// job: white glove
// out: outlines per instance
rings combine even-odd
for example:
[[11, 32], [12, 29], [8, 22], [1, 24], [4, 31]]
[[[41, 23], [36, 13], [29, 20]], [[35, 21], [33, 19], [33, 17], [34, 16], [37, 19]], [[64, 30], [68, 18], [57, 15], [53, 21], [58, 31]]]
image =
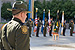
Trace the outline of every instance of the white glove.
[[58, 28], [57, 25], [56, 28]]
[[44, 28], [44, 25], [43, 26]]
[[70, 28], [71, 30], [71, 27]]

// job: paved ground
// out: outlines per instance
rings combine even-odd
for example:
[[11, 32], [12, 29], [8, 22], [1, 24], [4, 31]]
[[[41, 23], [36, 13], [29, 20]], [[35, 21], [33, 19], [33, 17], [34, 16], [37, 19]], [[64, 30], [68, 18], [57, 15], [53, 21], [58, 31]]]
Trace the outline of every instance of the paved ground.
[[[53, 37], [48, 36], [48, 35], [47, 33], [47, 37], [43, 37], [42, 33], [41, 35], [40, 33], [40, 37], [36, 37], [34, 36], [30, 38], [30, 42], [31, 50], [75, 50], [75, 34], [72, 35], [74, 36], [68, 36], [71, 34], [69, 32], [71, 31], [68, 29], [66, 29], [66, 36], [62, 36], [62, 35], [59, 36], [59, 40], [54, 41], [52, 38]], [[75, 27], [75, 26], [74, 25], [74, 27]]]
[[[69, 33], [66, 33], [66, 36], [62, 36], [62, 35], [59, 36], [59, 40], [54, 41], [51, 36], [50, 38], [47, 34], [47, 37], [43, 37], [42, 33], [41, 35], [40, 33], [40, 37], [34, 37], [36, 36], [29, 38], [31, 39], [30, 42], [31, 50], [75, 50], [75, 34], [72, 35], [74, 36], [69, 36]], [[66, 30], [66, 32], [67, 32], [67, 31]], [[68, 35], [67, 36], [67, 34], [68, 34]]]

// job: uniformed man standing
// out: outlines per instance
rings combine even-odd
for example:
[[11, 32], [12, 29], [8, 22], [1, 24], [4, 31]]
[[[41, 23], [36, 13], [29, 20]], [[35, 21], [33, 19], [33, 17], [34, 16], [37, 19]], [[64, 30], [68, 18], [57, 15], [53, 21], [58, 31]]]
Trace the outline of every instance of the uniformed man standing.
[[73, 33], [74, 27], [74, 23], [72, 19], [70, 23], [69, 22], [70, 32], [70, 36], [74, 36], [72, 35]]
[[49, 32], [49, 36], [52, 36], [52, 32], [53, 24], [53, 18], [51, 18], [51, 28]]
[[45, 17], [45, 23], [43, 32], [43, 36], [46, 37], [46, 35], [48, 23], [47, 19]]
[[31, 38], [31, 33], [33, 25], [33, 22], [30, 17], [29, 22], [28, 20], [26, 24], [28, 25], [29, 29], [29, 35]]
[[38, 16], [38, 20], [37, 29], [36, 37], [39, 37], [39, 29], [42, 23], [40, 21]]
[[[24, 24], [27, 17], [27, 13], [32, 13], [28, 11], [27, 10], [27, 5], [25, 4], [21, 1], [17, 1], [16, 3], [15, 1], [12, 7], [12, 9], [8, 9], [6, 10], [12, 11], [13, 17], [13, 19], [6, 24], [4, 26], [2, 29], [2, 37], [1, 35], [2, 44], [4, 48], [4, 50], [30, 50], [30, 46], [29, 41], [30, 41], [29, 36], [29, 34], [27, 26], [25, 25]], [[1, 50], [2, 50], [2, 49], [1, 48]]]
[[63, 29], [63, 36], [65, 36], [66, 25], [65, 21], [66, 23], [66, 19], [64, 22]]

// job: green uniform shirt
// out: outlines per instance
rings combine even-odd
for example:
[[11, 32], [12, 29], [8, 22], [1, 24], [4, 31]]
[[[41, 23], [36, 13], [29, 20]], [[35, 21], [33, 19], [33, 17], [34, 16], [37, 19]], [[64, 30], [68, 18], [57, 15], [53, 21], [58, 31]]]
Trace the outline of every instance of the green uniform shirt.
[[75, 23], [71, 22], [69, 23], [69, 27], [72, 27], [70, 29], [70, 33], [73, 33], [74, 28], [74, 24]]
[[[23, 24], [25, 23], [20, 22], [22, 21], [16, 18], [12, 19], [11, 21], [7, 23], [7, 38], [10, 45], [14, 48], [16, 49], [14, 50], [29, 50], [30, 48], [30, 44], [29, 43], [30, 39], [29, 38], [29, 34], [28, 29], [26, 25]], [[2, 36], [1, 37], [3, 45], [6, 50], [10, 50], [10, 48], [7, 43], [5, 38], [4, 37], [4, 28], [6, 27], [3, 27], [2, 30]]]

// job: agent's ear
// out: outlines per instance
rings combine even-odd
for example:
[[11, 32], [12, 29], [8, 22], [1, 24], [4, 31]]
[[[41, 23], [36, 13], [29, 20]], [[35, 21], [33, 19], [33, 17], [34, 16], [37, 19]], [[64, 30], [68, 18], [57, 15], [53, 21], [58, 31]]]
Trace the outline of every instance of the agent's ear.
[[21, 13], [21, 18], [22, 16], [22, 11]]

